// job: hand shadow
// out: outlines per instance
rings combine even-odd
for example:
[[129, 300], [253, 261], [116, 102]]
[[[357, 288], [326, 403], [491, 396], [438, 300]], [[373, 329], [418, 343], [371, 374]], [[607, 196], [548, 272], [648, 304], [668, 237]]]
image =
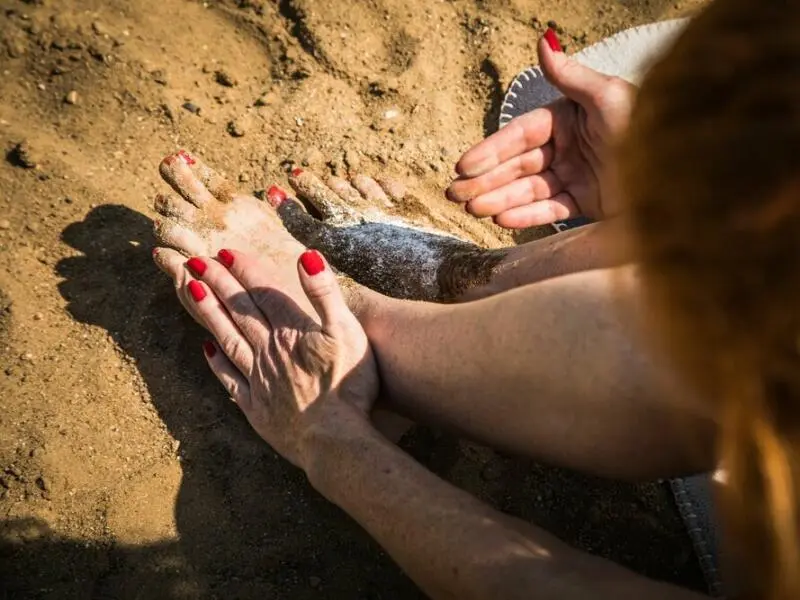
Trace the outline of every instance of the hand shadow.
[[[183, 478], [175, 509], [180, 549], [190, 567], [216, 595], [240, 598], [287, 597], [319, 597], [320, 589], [330, 598], [421, 598], [414, 586], [351, 520], [311, 489], [302, 473], [275, 455], [255, 434], [209, 371], [200, 349], [204, 331], [187, 315], [175, 297], [171, 282], [151, 263], [152, 221], [125, 206], [105, 205], [93, 209], [84, 221], [71, 224], [63, 231], [63, 240], [83, 255], [64, 259], [56, 267], [65, 281], [58, 286], [75, 320], [103, 327], [136, 363], [154, 405], [172, 435], [180, 442]], [[322, 588], [313, 589], [308, 577], [321, 579]]]

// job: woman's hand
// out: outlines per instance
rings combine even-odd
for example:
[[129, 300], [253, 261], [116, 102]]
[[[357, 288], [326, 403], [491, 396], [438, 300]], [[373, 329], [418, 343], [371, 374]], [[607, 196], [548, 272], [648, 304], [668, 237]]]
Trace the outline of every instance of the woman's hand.
[[344, 419], [362, 416], [366, 419], [378, 392], [377, 371], [365, 333], [345, 303], [334, 275], [322, 256], [312, 249], [300, 256], [298, 268], [301, 284], [311, 304], [319, 315], [319, 324], [278, 288], [254, 257], [234, 251], [221, 250], [217, 259], [191, 258], [185, 265], [197, 279], [190, 279], [181, 291], [194, 306], [194, 312], [217, 340], [204, 345], [205, 354], [211, 368], [258, 434], [278, 452], [294, 464], [305, 469], [308, 463], [306, 440], [321, 426], [334, 427]]
[[447, 189], [447, 196], [454, 201], [467, 203], [467, 211], [478, 217], [493, 217], [497, 224], [511, 229], [548, 224], [580, 215], [596, 220], [615, 215], [620, 206], [613, 184], [606, 179], [605, 169], [609, 145], [627, 127], [636, 87], [624, 80], [602, 74], [582, 65], [550, 46], [544, 38], [538, 46], [540, 64], [546, 78], [566, 96], [546, 107], [537, 109], [514, 119], [505, 127], [467, 151], [455, 167], [460, 177]]

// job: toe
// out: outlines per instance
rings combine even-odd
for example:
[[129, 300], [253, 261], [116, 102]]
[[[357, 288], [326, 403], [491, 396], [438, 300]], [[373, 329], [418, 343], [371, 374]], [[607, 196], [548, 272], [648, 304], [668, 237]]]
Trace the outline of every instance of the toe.
[[208, 245], [198, 234], [179, 223], [171, 219], [163, 219], [154, 222], [154, 235], [160, 244], [171, 247], [187, 255], [204, 255], [208, 253]]
[[381, 177], [376, 179], [377, 182], [389, 198], [393, 201], [398, 202], [403, 200], [408, 194], [406, 186], [400, 182], [391, 178], [385, 177]]
[[162, 178], [179, 194], [186, 200], [201, 208], [214, 201], [214, 197], [206, 186], [190, 167], [197, 165], [196, 160], [183, 150], [176, 154], [166, 157], [161, 163], [159, 168]]
[[393, 205], [386, 193], [376, 181], [370, 177], [361, 174], [357, 174], [352, 179], [352, 184], [369, 202], [377, 206], [392, 207]]
[[346, 202], [352, 207], [356, 207], [363, 203], [363, 199], [360, 193], [347, 181], [341, 178], [333, 176], [326, 177], [326, 183], [330, 189]]
[[178, 251], [171, 248], [157, 247], [153, 250], [153, 260], [160, 270], [161, 270], [176, 282], [186, 275], [186, 270], [184, 266], [186, 262], [186, 257]]
[[297, 169], [290, 174], [289, 182], [299, 196], [309, 202], [317, 209], [324, 220], [337, 224], [346, 224], [360, 221], [358, 213], [342, 198], [312, 173]]
[[171, 196], [162, 194], [158, 194], [154, 201], [154, 208], [161, 216], [170, 217], [179, 222], [190, 224], [195, 222], [197, 217], [197, 208], [185, 200]]
[[202, 207], [214, 199], [224, 203], [230, 202], [236, 194], [235, 186], [209, 166], [204, 163], [200, 158], [182, 150], [177, 153], [166, 158], [162, 162], [160, 168], [161, 175], [170, 186], [183, 197], [197, 206]]

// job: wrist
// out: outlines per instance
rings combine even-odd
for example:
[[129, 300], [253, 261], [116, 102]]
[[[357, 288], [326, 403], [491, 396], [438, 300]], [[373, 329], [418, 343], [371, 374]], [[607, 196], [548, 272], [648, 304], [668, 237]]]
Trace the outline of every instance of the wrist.
[[333, 493], [332, 484], [339, 479], [338, 473], [348, 454], [353, 448], [366, 447], [380, 437], [366, 414], [348, 403], [337, 398], [331, 398], [325, 404], [324, 413], [316, 416], [313, 423], [306, 429], [303, 446], [303, 468], [312, 486], [331, 501]]

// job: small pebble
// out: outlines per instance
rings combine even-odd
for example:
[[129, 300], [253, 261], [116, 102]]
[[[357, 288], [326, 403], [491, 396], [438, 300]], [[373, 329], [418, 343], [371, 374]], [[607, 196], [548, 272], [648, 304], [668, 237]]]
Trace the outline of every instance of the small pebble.
[[21, 360], [28, 362], [32, 362], [34, 358], [33, 354], [29, 352], [25, 352], [27, 353], [23, 353], [20, 357]]
[[190, 102], [185, 102], [182, 106], [184, 109], [194, 114], [199, 115], [201, 111], [200, 107]]
[[34, 481], [39, 489], [43, 491], [48, 491], [50, 487], [49, 482], [42, 474]]
[[32, 155], [32, 151], [28, 142], [26, 141], [22, 141], [15, 145], [14, 147], [8, 155], [8, 160], [12, 165], [28, 169], [36, 168], [37, 164]]
[[278, 95], [273, 92], [269, 92], [259, 97], [253, 104], [257, 107], [268, 106], [276, 104], [278, 100]]
[[230, 135], [234, 137], [243, 137], [246, 133], [246, 128], [242, 122], [238, 120], [233, 120], [228, 123], [227, 130]]
[[43, 313], [39, 312], [38, 312], [33, 315], [33, 319], [36, 321], [38, 321], [42, 320], [44, 316]]
[[103, 26], [103, 24], [98, 21], [94, 21], [92, 24], [92, 29], [95, 34], [103, 36], [108, 34], [108, 30]]
[[231, 75], [227, 71], [221, 70], [217, 70], [214, 75], [215, 81], [219, 84], [226, 87], [233, 87], [237, 85], [237, 80]]
[[161, 69], [158, 69], [151, 72], [151, 76], [154, 81], [158, 84], [163, 85], [167, 85], [168, 81], [167, 76], [165, 71]]
[[248, 182], [250, 181], [250, 177], [248, 173], [247, 173], [244, 172], [239, 175], [239, 181], [242, 182]]
[[11, 225], [9, 220], [7, 219], [4, 219], [0, 220], [0, 229], [4, 230], [9, 229]]
[[69, 92], [68, 92], [65, 97], [65, 101], [67, 104], [74, 105], [78, 103], [78, 95], [77, 91], [73, 90]]

